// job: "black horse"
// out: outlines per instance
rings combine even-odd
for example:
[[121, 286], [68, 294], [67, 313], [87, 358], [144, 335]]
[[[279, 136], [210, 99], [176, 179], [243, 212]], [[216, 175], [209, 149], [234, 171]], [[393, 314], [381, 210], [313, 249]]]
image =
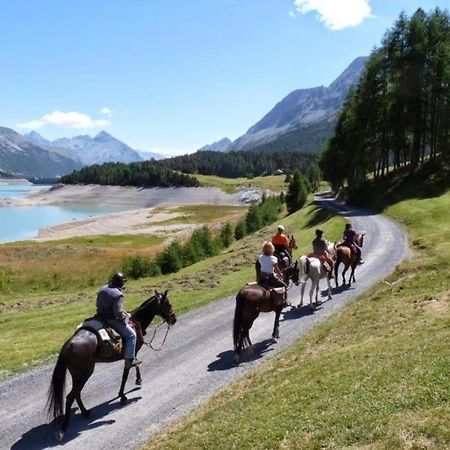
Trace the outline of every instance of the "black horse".
[[[62, 439], [69, 424], [69, 418], [72, 405], [75, 399], [83, 416], [88, 417], [90, 413], [85, 407], [81, 399], [81, 392], [84, 386], [94, 371], [96, 362], [113, 362], [123, 358], [123, 354], [119, 353], [107, 359], [101, 358], [98, 351], [99, 344], [97, 335], [92, 331], [81, 328], [63, 345], [54, 370], [48, 396], [48, 412], [54, 419], [63, 414], [65, 382], [66, 374], [68, 369], [72, 377], [72, 388], [66, 398], [65, 412], [61, 427], [56, 434], [58, 440]], [[166, 290], [163, 294], [157, 293], [131, 312], [131, 320], [134, 324], [137, 336], [136, 347], [136, 354], [144, 343], [143, 335], [155, 316], [159, 316], [170, 325], [174, 325], [177, 319], [169, 301]], [[124, 368], [119, 394], [122, 403], [126, 403], [128, 398], [123, 394], [130, 368]], [[141, 384], [141, 377], [140, 370], [136, 366], [136, 384]]]
[[[279, 338], [279, 320], [284, 304], [274, 301], [270, 292], [263, 286], [257, 283], [253, 283], [247, 285], [239, 291], [236, 297], [236, 303], [233, 327], [233, 338], [235, 354], [234, 359], [237, 364], [239, 362], [242, 349], [247, 346], [251, 347], [252, 343], [250, 339], [249, 332], [253, 324], [254, 320], [258, 317], [260, 312], [275, 312], [274, 328], [272, 334], [273, 343]], [[283, 274], [285, 283], [289, 285], [291, 281], [297, 284], [299, 279], [298, 262], [284, 269]], [[259, 261], [256, 265], [257, 274], [259, 269], [258, 267]]]

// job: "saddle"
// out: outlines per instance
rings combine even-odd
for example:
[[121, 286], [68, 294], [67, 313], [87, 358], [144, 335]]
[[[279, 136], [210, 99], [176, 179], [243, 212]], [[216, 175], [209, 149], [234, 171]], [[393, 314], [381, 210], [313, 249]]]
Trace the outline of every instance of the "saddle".
[[284, 305], [286, 304], [287, 294], [287, 289], [283, 287], [276, 287], [270, 286], [264, 283], [259, 282], [253, 282], [251, 283], [247, 283], [247, 285], [258, 285], [262, 287], [268, 291], [270, 295], [270, 297], [274, 305], [279, 306]]
[[102, 360], [106, 360], [122, 356], [123, 344], [123, 337], [112, 328], [102, 321], [95, 318], [88, 318], [83, 323], [78, 326], [77, 331], [84, 329], [92, 332], [96, 335], [98, 340], [97, 357]]

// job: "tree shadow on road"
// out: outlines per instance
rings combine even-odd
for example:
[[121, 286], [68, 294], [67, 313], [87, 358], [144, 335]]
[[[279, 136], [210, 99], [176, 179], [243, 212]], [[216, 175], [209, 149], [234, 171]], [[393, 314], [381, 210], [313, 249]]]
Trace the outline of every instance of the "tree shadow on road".
[[[140, 400], [143, 397], [137, 396], [128, 399], [127, 405], [121, 405], [117, 397], [93, 407], [89, 418], [85, 418], [80, 413], [73, 415], [77, 408], [73, 408], [69, 427], [62, 442], [56, 441], [55, 432], [60, 422], [61, 418], [55, 419], [51, 423], [43, 424], [33, 428], [25, 433], [17, 442], [12, 445], [11, 450], [42, 450], [48, 448], [56, 447], [76, 438], [85, 431], [116, 423], [114, 419], [106, 420], [99, 420], [107, 415], [116, 409], [128, 406]], [[141, 388], [133, 388], [125, 394], [129, 394]]]
[[[240, 363], [255, 361], [263, 357], [267, 353], [274, 350], [271, 348], [273, 341], [272, 343], [272, 339], [266, 339], [262, 341], [253, 344], [252, 351], [248, 348], [244, 350], [241, 355]], [[234, 350], [227, 350], [229, 351], [222, 352], [217, 355], [217, 359], [208, 365], [208, 372], [217, 371], [228, 370], [236, 366], [234, 359]]]

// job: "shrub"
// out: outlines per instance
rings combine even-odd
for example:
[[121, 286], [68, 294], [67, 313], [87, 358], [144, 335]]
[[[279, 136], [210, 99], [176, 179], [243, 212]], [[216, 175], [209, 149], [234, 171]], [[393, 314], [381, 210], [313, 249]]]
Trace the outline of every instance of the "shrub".
[[236, 240], [240, 240], [241, 239], [247, 235], [247, 231], [246, 222], [244, 219], [240, 219], [242, 220], [239, 220], [235, 227], [234, 233], [234, 237]]
[[157, 263], [160, 268], [162, 274], [177, 272], [183, 267], [182, 259], [183, 255], [182, 248], [178, 241], [173, 241], [164, 251], [157, 255], [156, 260]]
[[221, 228], [219, 235], [224, 247], [226, 248], [230, 246], [232, 244], [233, 238], [233, 230], [230, 224], [228, 223]]
[[121, 267], [121, 271], [125, 273], [127, 277], [134, 279], [138, 279], [143, 277], [156, 276], [161, 273], [159, 266], [153, 261], [149, 259], [142, 256], [130, 256], [123, 259]]
[[261, 228], [263, 223], [260, 209], [258, 205], [252, 205], [249, 209], [246, 218], [246, 228], [248, 233], [252, 233], [260, 229]]
[[290, 214], [302, 208], [306, 202], [309, 191], [308, 187], [310, 183], [302, 176], [298, 170], [296, 170], [293, 175], [288, 188], [288, 192], [286, 196], [286, 203], [288, 211]]

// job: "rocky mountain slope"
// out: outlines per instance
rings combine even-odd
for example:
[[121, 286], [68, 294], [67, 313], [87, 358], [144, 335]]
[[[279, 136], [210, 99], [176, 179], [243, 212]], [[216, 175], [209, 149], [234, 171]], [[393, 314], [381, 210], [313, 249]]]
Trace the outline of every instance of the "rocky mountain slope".
[[28, 177], [57, 177], [70, 172], [75, 169], [80, 168], [80, 164], [72, 159], [46, 149], [34, 141], [30, 140], [11, 129], [0, 126], [0, 172], [10, 175]]
[[208, 145], [206, 145], [200, 148], [199, 151], [220, 151], [220, 152], [228, 150], [232, 144], [232, 141], [228, 138], [227, 137]]
[[302, 133], [308, 135], [310, 126], [323, 131], [325, 135], [329, 136], [327, 130], [332, 130], [337, 114], [343, 103], [350, 88], [358, 82], [367, 59], [366, 57], [359, 57], [353, 61], [341, 75], [327, 87], [323, 86], [297, 90], [292, 92], [281, 101], [266, 115], [230, 146], [230, 150], [242, 150], [257, 149], [290, 134], [288, 141], [294, 136], [294, 141], [302, 141]]

